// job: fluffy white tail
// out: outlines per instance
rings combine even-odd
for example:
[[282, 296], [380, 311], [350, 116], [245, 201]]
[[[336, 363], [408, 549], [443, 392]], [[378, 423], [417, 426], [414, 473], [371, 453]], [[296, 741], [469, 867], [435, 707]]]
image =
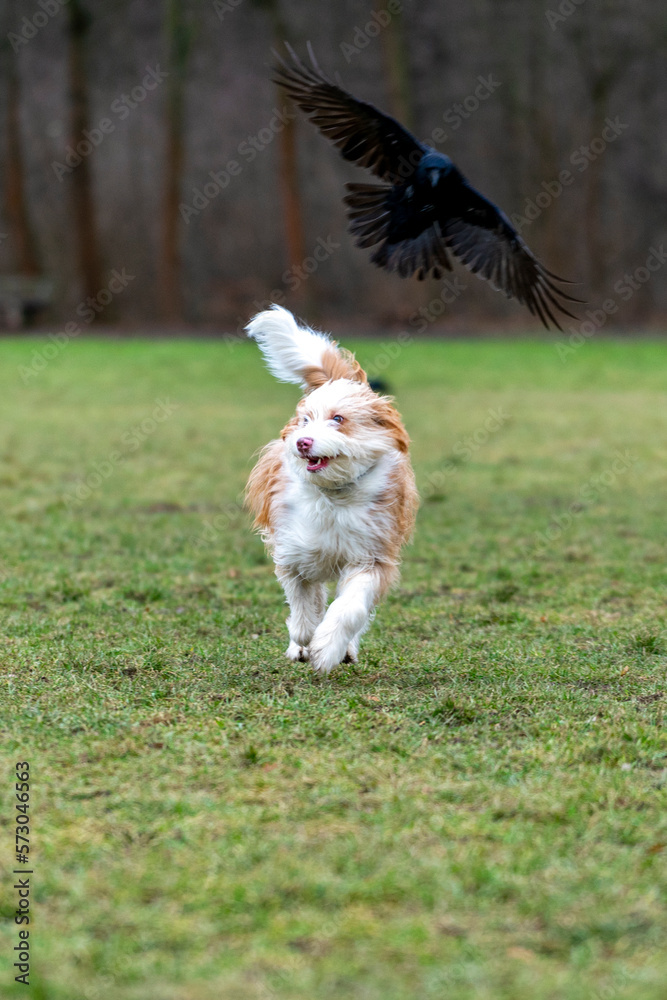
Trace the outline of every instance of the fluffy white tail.
[[298, 325], [290, 312], [275, 303], [271, 309], [258, 313], [249, 323], [246, 328], [248, 336], [256, 340], [266, 360], [268, 368], [278, 380], [298, 384], [311, 390], [329, 380], [345, 378], [366, 382], [366, 376], [352, 355], [341, 349], [325, 335]]

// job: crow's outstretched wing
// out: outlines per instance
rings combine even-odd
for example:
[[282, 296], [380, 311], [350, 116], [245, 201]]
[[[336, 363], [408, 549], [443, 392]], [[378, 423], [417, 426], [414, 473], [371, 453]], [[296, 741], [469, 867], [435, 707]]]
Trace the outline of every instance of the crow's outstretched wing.
[[292, 66], [276, 53], [280, 65], [274, 70], [274, 81], [282, 86], [297, 105], [329, 140], [338, 148], [344, 158], [370, 170], [381, 179], [392, 184], [401, 182], [411, 177], [427, 148], [397, 122], [368, 103], [360, 101], [326, 77], [318, 65], [311, 50], [312, 68], [306, 66], [290, 46], [285, 44], [292, 59]]
[[556, 311], [576, 319], [563, 303], [579, 301], [559, 288], [557, 283], [565, 281], [546, 269], [528, 247], [505, 215], [497, 207], [468, 184], [456, 168], [434, 191], [412, 183], [392, 186], [347, 184], [348, 193], [344, 200], [348, 208], [349, 228], [357, 245], [363, 248], [375, 247], [370, 259], [376, 266], [404, 277], [415, 275], [421, 280], [428, 276], [439, 278], [443, 272], [451, 269], [448, 252], [481, 278], [486, 279], [505, 295], [522, 303], [548, 327], [551, 322], [561, 330]]
[[346, 159], [370, 170], [388, 186], [348, 184], [347, 206], [351, 232], [358, 246], [375, 248], [370, 259], [376, 266], [404, 277], [438, 277], [451, 268], [448, 251], [479, 277], [486, 279], [507, 296], [521, 302], [548, 327], [551, 322], [561, 330], [556, 311], [576, 319], [563, 302], [580, 302], [557, 286], [567, 282], [546, 269], [528, 247], [504, 213], [467, 183], [456, 166], [442, 171], [437, 184], [416, 173], [424, 155], [435, 153], [388, 115], [357, 99], [325, 76], [308, 46], [313, 68], [306, 66], [286, 43], [292, 64], [280, 57], [273, 77]]
[[474, 273], [488, 281], [507, 296], [525, 304], [533, 315], [537, 315], [548, 329], [550, 322], [562, 329], [554, 314], [554, 310], [576, 319], [563, 303], [580, 301], [559, 288], [556, 282], [569, 283], [545, 268], [525, 243], [505, 214], [464, 180], [459, 187], [457, 209], [437, 212], [437, 222], [445, 244], [458, 259]]

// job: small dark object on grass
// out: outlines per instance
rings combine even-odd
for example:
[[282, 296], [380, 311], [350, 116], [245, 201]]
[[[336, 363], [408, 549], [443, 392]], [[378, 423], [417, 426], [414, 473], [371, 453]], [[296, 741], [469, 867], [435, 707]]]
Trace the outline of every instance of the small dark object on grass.
[[387, 395], [391, 395], [392, 391], [388, 383], [384, 380], [380, 378], [372, 379], [374, 378], [369, 378], [368, 383], [370, 388], [377, 393]]

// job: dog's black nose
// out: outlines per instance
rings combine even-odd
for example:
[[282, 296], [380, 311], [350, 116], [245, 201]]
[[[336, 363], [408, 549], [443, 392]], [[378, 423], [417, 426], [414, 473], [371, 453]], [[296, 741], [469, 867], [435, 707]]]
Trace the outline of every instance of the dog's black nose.
[[302, 437], [297, 440], [296, 445], [297, 448], [300, 453], [305, 454], [309, 452], [312, 447], [313, 443], [313, 439], [308, 437]]

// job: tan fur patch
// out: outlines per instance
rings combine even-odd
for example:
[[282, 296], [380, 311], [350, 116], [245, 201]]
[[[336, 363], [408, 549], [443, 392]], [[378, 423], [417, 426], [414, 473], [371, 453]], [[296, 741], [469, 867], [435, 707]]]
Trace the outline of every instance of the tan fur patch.
[[384, 596], [399, 577], [400, 550], [405, 543], [410, 540], [414, 529], [419, 501], [414, 475], [407, 455], [393, 470], [385, 492], [375, 500], [374, 505], [383, 509], [388, 510], [393, 521], [394, 530], [386, 534], [384, 551], [376, 562], [375, 567], [380, 573], [380, 596]]
[[395, 535], [392, 540], [397, 555], [401, 546], [410, 539], [414, 528], [419, 501], [414, 476], [409, 460], [406, 458], [401, 460], [400, 464], [392, 471], [387, 491], [379, 498], [379, 502], [389, 505], [395, 525]]
[[[272, 518], [274, 498], [284, 490], [285, 482], [285, 474], [283, 468], [284, 445], [282, 440], [274, 440], [265, 447], [251, 473], [246, 487], [245, 500], [246, 506], [255, 516], [254, 527], [259, 530], [270, 533], [273, 527]], [[289, 432], [290, 424], [282, 432], [283, 437]], [[295, 418], [290, 423], [295, 423]]]
[[419, 495], [417, 491], [413, 470], [407, 457], [394, 473], [396, 498], [396, 526], [401, 545], [408, 541], [412, 536], [414, 530], [417, 512], [419, 505]]
[[389, 431], [393, 439], [398, 450], [407, 455], [409, 448], [409, 437], [398, 412], [388, 398], [378, 397], [373, 406], [373, 419], [380, 426]]
[[284, 441], [299, 424], [299, 417], [298, 412], [301, 408], [301, 404], [304, 402], [302, 398], [297, 407], [297, 415], [291, 418], [290, 420], [281, 431], [281, 439]]
[[309, 366], [304, 369], [302, 375], [309, 389], [315, 389], [329, 381], [344, 379], [367, 383], [367, 376], [351, 352], [337, 346], [335, 342], [323, 352], [320, 366]]

